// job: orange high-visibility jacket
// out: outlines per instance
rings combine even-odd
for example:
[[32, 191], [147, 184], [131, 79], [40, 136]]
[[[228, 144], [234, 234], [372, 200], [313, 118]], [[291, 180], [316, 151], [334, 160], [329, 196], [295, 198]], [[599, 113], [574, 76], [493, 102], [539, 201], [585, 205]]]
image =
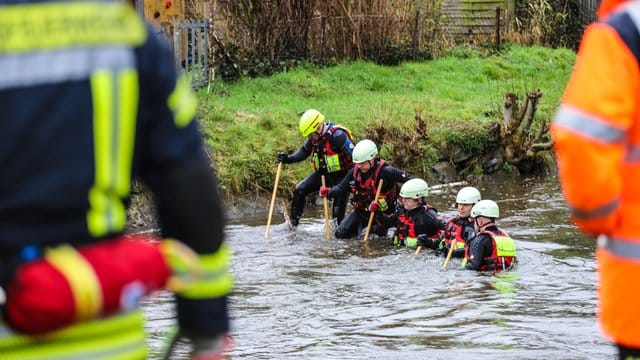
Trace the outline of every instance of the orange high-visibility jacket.
[[591, 25], [586, 29], [571, 77], [551, 128], [557, 155], [561, 184], [574, 221], [583, 232], [596, 236], [604, 233], [608, 239], [599, 243], [597, 254], [599, 265], [599, 318], [605, 331], [616, 343], [640, 349], [640, 287], [638, 283], [640, 274], [640, 2], [630, 2], [619, 7], [607, 17]]

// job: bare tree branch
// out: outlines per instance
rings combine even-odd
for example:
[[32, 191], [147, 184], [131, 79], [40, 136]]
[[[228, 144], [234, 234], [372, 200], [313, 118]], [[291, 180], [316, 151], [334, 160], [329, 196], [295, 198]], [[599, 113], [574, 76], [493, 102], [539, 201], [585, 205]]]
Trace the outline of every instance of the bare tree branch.
[[553, 142], [551, 141], [544, 143], [536, 143], [531, 145], [531, 150], [533, 150], [536, 152], [542, 151], [549, 150], [553, 148]]

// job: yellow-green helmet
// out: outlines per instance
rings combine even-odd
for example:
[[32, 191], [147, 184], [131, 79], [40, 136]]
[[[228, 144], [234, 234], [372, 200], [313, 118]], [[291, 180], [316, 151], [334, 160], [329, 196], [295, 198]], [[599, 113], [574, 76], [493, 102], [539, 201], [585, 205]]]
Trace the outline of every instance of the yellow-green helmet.
[[300, 131], [303, 137], [307, 137], [318, 129], [318, 128], [324, 120], [324, 115], [318, 111], [314, 109], [309, 109], [302, 115], [300, 119], [299, 124]]
[[422, 179], [416, 178], [407, 181], [403, 184], [400, 191], [399, 196], [405, 198], [418, 199], [423, 198], [428, 196], [429, 190], [428, 184]]
[[499, 218], [499, 208], [496, 202], [489, 200], [481, 200], [473, 206], [471, 212], [471, 216], [474, 217], [481, 216], [489, 218]]
[[352, 152], [352, 161], [357, 164], [362, 163], [369, 160], [373, 160], [377, 156], [378, 152], [377, 147], [373, 141], [366, 139], [357, 143], [354, 148]]

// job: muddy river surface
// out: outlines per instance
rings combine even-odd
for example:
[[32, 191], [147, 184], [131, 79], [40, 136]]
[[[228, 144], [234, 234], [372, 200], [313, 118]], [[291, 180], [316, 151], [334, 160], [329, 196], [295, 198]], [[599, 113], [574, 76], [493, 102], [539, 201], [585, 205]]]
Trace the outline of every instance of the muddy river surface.
[[[268, 241], [264, 237], [267, 219], [266, 209], [257, 209], [255, 215], [231, 220], [226, 230], [227, 240], [234, 250], [233, 269], [237, 282], [230, 306], [235, 345], [229, 356], [233, 359], [612, 359], [615, 351], [600, 331], [596, 319], [595, 241], [580, 235], [567, 220], [567, 210], [556, 177], [546, 177], [476, 183], [484, 198], [497, 200], [502, 215], [497, 224], [516, 240], [519, 262], [515, 269], [505, 274], [490, 276], [459, 269], [460, 259], [452, 259], [447, 270], [442, 269], [444, 259], [426, 251], [416, 256], [410, 249], [393, 247], [388, 239], [373, 237], [366, 244], [360, 239], [345, 240], [325, 239], [322, 206], [309, 206], [295, 234], [289, 230], [279, 208], [274, 215]], [[160, 357], [168, 328], [173, 322], [172, 306], [168, 294], [159, 294], [145, 303], [153, 357]], [[445, 217], [454, 216], [455, 189], [429, 198]], [[180, 345], [172, 358], [186, 358], [186, 347]]]

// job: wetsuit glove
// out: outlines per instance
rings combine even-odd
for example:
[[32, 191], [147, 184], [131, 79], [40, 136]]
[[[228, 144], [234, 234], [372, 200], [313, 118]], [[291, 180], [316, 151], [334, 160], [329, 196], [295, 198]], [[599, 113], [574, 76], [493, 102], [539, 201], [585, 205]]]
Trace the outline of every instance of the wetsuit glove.
[[429, 240], [426, 234], [419, 234], [417, 238], [417, 246], [420, 246], [424, 248], [428, 248], [428, 242]]
[[170, 331], [169, 340], [166, 345], [162, 359], [173, 359], [177, 348], [178, 344], [185, 345], [190, 345], [190, 352], [189, 360], [221, 360], [226, 359], [225, 355], [233, 348], [233, 340], [229, 334], [225, 332], [214, 334], [210, 334], [206, 335], [184, 330], [175, 325]]
[[319, 196], [325, 198], [323, 197], [328, 197], [328, 196], [330, 192], [331, 188], [327, 187], [320, 187], [319, 192]]
[[378, 210], [380, 206], [377, 201], [372, 201], [369, 206], [369, 208], [368, 208], [370, 212], [376, 212]]
[[455, 237], [456, 229], [457, 231], [456, 226], [452, 225], [448, 225], [450, 226], [446, 226], [445, 230], [445, 234], [446, 238], [451, 239], [452, 239]]
[[276, 157], [277, 161], [282, 163], [285, 164], [289, 163], [289, 161], [288, 154], [285, 152], [278, 152]]

